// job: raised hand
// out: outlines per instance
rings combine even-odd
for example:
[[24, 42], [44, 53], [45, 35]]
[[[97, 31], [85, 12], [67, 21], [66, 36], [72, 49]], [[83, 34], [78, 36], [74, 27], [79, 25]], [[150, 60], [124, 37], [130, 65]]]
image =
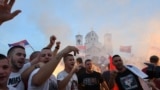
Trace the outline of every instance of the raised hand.
[[13, 5], [15, 1], [16, 0], [9, 0], [9, 3], [8, 0], [3, 0], [5, 1], [1, 1], [0, 8], [0, 25], [4, 22], [12, 19], [16, 16], [21, 12], [21, 10], [17, 10], [11, 13], [11, 10]]
[[56, 41], [56, 46], [59, 46], [61, 42], [59, 40], [57, 43]]
[[50, 50], [53, 46], [55, 42], [56, 38], [55, 34], [54, 36], [53, 34], [51, 37], [50, 35], [50, 40], [49, 44], [44, 48], [50, 48]]
[[79, 52], [78, 48], [77, 48], [74, 46], [68, 46], [61, 51], [63, 54], [64, 55], [69, 53], [73, 51], [74, 53], [74, 55], [79, 54]]
[[50, 38], [50, 44], [54, 45], [53, 44], [55, 43], [56, 37], [57, 36], [52, 35]]
[[74, 65], [74, 66], [71, 71], [73, 73], [77, 72], [80, 68], [80, 66], [78, 65]]
[[61, 42], [59, 41], [57, 42], [56, 43], [56, 47], [54, 48], [59, 49], [60, 47]]

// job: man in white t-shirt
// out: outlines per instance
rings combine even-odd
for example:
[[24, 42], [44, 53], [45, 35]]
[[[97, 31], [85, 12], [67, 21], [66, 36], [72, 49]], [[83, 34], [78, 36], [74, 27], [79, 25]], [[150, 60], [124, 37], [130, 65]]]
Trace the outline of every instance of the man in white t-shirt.
[[7, 85], [7, 81], [9, 77], [11, 70], [11, 66], [10, 68], [9, 62], [6, 56], [2, 54], [0, 54], [0, 90], [17, 90], [13, 87], [8, 87]]
[[75, 66], [75, 62], [74, 58], [72, 54], [68, 54], [63, 57], [65, 67], [64, 70], [59, 73], [58, 72], [57, 81], [59, 89], [60, 90], [78, 90], [78, 80], [76, 75], [75, 73], [77, 70], [78, 72], [79, 66]]
[[38, 61], [39, 60], [34, 60], [31, 62], [29, 62], [25, 64], [25, 59], [26, 55], [25, 48], [22, 46], [14, 46], [10, 48], [7, 53], [7, 57], [8, 57], [11, 67], [11, 73], [9, 77], [7, 85], [10, 86], [11, 86], [17, 89], [18, 90], [24, 90], [24, 85], [21, 79], [21, 75], [23, 71], [24, 71], [33, 64], [37, 63]]
[[[48, 63], [49, 61], [53, 59], [53, 55], [51, 50], [48, 48], [43, 48], [40, 53], [39, 59], [41, 63], [40, 67], [37, 68], [32, 71], [29, 77], [28, 84], [28, 90], [49, 90], [50, 86], [51, 88], [52, 86], [53, 90], [58, 90], [57, 83], [55, 76], [51, 74], [50, 77], [49, 77], [45, 80], [41, 82], [34, 82], [34, 79], [38, 77], [36, 76], [40, 77], [36, 74], [39, 74], [40, 69], [43, 65], [44, 67], [44, 64]], [[40, 78], [44, 78], [46, 74], [47, 73], [43, 73], [44, 76]]]
[[[38, 69], [34, 67], [38, 67], [41, 68], [38, 66], [42, 66], [42, 64], [44, 64], [51, 60], [50, 57], [51, 59], [51, 57], [56, 55], [58, 51], [60, 46], [60, 42], [56, 42], [56, 46], [53, 52], [51, 53], [50, 52], [51, 50], [50, 50], [53, 46], [55, 42], [56, 38], [53, 34], [50, 38], [50, 41], [48, 45], [44, 48], [43, 53], [43, 56], [40, 51], [36, 51], [32, 53], [30, 57], [30, 61], [35, 60], [33, 59], [38, 59], [39, 61], [39, 63], [37, 64], [35, 64], [30, 67], [21, 74], [22, 77], [21, 77], [25, 85], [25, 90], [28, 90], [28, 82], [30, 74], [33, 72], [33, 74], [32, 75], [36, 73], [37, 73], [35, 69]], [[53, 83], [58, 81], [56, 81], [54, 76], [50, 76], [52, 77], [48, 80], [52, 82], [50, 86], [52, 85], [55, 89], [55, 86], [57, 86], [56, 83]], [[44, 55], [46, 54], [48, 54], [46, 53], [50, 54], [52, 54], [53, 55], [49, 55], [48, 58], [42, 58], [42, 55], [43, 57], [47, 57], [45, 56]], [[48, 49], [48, 51], [46, 50]], [[49, 51], [49, 52], [49, 53], [47, 52]], [[48, 59], [49, 57], [49, 61]]]
[[32, 72], [29, 77], [28, 86], [28, 90], [59, 90], [57, 85], [57, 81], [55, 77], [52, 74], [52, 73], [55, 69], [63, 56], [68, 53], [72, 51], [77, 52], [78, 52], [78, 49], [76, 47], [72, 46], [69, 46], [67, 47], [60, 52], [54, 57], [53, 56], [53, 55], [50, 49], [48, 48], [41, 49], [43, 50], [41, 51], [39, 60], [44, 64], [39, 67], [41, 68], [38, 68], [33, 71]]

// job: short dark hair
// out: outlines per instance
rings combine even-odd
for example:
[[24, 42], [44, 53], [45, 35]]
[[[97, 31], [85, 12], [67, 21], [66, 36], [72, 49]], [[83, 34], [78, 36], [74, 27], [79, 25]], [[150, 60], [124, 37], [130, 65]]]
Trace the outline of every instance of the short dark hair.
[[36, 51], [32, 52], [32, 54], [30, 56], [30, 61], [32, 61], [36, 56], [37, 58], [38, 53], [40, 53], [40, 51]]
[[120, 57], [120, 55], [116, 54], [117, 55], [113, 55], [112, 59], [114, 59], [116, 57]]
[[4, 54], [0, 54], [0, 60], [4, 59], [8, 59], [7, 58]]
[[65, 62], [66, 61], [68, 56], [74, 56], [71, 54], [67, 54], [63, 56], [63, 61]]
[[47, 47], [43, 47], [45, 48], [42, 48], [42, 50], [49, 49], [47, 50], [51, 50], [51, 49]]
[[81, 57], [78, 57], [76, 60], [77, 62], [81, 64], [82, 62], [83, 64], [83, 61]]
[[20, 48], [24, 50], [26, 49], [22, 46], [18, 45], [16, 46], [14, 46], [9, 49], [7, 53], [7, 55], [8, 57], [12, 55], [15, 49]]
[[150, 57], [150, 62], [153, 63], [158, 63], [159, 59], [159, 57], [155, 55], [154, 55]]
[[90, 61], [93, 61], [90, 59], [86, 59], [85, 62], [85, 64]]

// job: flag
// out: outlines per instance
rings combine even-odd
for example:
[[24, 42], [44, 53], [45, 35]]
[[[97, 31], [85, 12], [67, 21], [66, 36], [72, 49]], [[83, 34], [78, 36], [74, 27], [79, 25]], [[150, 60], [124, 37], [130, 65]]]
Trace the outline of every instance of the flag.
[[19, 45], [24, 47], [30, 44], [28, 42], [27, 40], [23, 40], [15, 43], [9, 44], [8, 45], [9, 47], [18, 46]]
[[131, 53], [131, 46], [120, 46], [120, 52]]
[[109, 55], [109, 62], [110, 60], [109, 66], [109, 70], [115, 70], [116, 69], [114, 65], [113, 64], [112, 60], [112, 56]]
[[86, 46], [82, 45], [77, 45], [76, 47], [80, 50], [85, 50], [86, 48]]
[[[113, 56], [109, 55], [109, 59], [110, 63], [109, 64], [109, 69], [110, 71], [115, 70], [116, 70], [115, 66], [114, 66], [112, 61], [112, 57]], [[114, 83], [114, 86], [112, 90], [119, 90], [119, 89], [116, 83]]]

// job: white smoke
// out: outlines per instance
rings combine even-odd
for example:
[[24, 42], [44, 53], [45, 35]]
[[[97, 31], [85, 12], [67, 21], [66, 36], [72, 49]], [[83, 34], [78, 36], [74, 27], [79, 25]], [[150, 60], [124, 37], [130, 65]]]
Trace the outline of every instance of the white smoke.
[[[40, 29], [48, 37], [53, 34], [57, 36], [57, 37], [62, 43], [62, 45], [68, 45], [70, 44], [75, 45], [75, 35], [79, 33], [85, 35], [90, 31], [91, 27], [92, 28], [98, 33], [100, 41], [103, 43], [104, 41], [104, 37], [103, 37], [105, 33], [111, 33], [113, 42], [114, 53], [119, 53], [119, 46], [122, 45], [131, 45], [132, 47], [132, 54], [135, 56], [140, 57], [144, 57], [148, 58], [151, 54], [147, 53], [150, 52], [150, 48], [148, 48], [154, 44], [152, 43], [156, 43], [156, 47], [160, 47], [160, 41], [158, 40], [160, 37], [160, 33], [159, 28], [160, 30], [160, 24], [159, 11], [156, 11], [151, 13], [152, 10], [154, 10], [153, 5], [149, 4], [151, 2], [140, 2], [137, 4], [131, 2], [131, 0], [80, 0], [72, 1], [74, 0], [61, 1], [41, 0], [39, 1], [37, 0], [33, 2], [38, 2], [36, 5], [36, 9], [34, 9], [32, 13], [37, 12], [36, 16], [38, 17], [34, 18], [32, 16], [32, 19], [36, 21]], [[146, 9], [150, 9], [150, 13], [148, 10]], [[60, 11], [61, 13], [60, 17], [59, 14]], [[59, 11], [58, 10], [59, 7]]]

